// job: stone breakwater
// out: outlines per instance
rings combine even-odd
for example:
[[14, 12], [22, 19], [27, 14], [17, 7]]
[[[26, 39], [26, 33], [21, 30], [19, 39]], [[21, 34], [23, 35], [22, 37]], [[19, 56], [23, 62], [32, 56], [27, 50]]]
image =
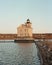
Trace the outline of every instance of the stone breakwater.
[[41, 56], [41, 65], [52, 65], [52, 42], [48, 41], [50, 42], [46, 41], [40, 41], [36, 42], [36, 44], [39, 50], [40, 56], [41, 54], [40, 58]]

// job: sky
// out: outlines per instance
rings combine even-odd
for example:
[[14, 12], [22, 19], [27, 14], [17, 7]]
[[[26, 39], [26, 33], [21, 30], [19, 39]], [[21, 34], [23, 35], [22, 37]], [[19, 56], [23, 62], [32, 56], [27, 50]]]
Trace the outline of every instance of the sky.
[[34, 33], [52, 33], [52, 0], [0, 0], [0, 33], [17, 33], [17, 27], [21, 24], [25, 23], [28, 18], [29, 18], [32, 24], [33, 32]]

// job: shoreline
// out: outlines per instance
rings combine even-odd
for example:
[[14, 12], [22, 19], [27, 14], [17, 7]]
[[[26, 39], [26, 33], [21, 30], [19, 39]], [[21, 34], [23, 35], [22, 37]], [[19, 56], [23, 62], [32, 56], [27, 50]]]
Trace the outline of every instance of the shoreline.
[[[52, 51], [51, 50], [52, 50], [52, 47], [49, 47], [52, 46], [52, 42], [43, 41], [43, 42], [42, 41], [36, 42], [37, 48], [38, 48], [39, 52], [40, 55], [39, 56], [40, 56], [41, 65], [52, 65], [52, 60], [51, 59], [52, 59], [52, 56], [51, 55], [52, 55]], [[51, 43], [51, 46], [50, 43]], [[48, 44], [49, 43], [49, 45]], [[50, 45], [50, 46], [49, 45]], [[49, 49], [50, 49], [50, 50]], [[49, 51], [48, 51], [49, 50]]]

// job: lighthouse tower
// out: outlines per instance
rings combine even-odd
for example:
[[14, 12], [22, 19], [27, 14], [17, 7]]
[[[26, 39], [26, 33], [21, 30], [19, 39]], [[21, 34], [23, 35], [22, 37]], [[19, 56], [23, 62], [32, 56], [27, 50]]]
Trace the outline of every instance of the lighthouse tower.
[[26, 23], [27, 27], [31, 28], [32, 25], [29, 19], [28, 18]]

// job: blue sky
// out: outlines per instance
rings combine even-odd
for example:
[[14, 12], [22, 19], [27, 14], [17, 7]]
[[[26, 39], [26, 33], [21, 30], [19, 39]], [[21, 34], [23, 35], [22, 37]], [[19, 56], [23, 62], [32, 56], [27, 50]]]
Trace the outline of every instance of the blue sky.
[[27, 18], [29, 18], [31, 20], [33, 29], [33, 32], [38, 33], [52, 33], [52, 0], [0, 0], [0, 33], [16, 33], [17, 32], [16, 29], [20, 24], [25, 23]]

